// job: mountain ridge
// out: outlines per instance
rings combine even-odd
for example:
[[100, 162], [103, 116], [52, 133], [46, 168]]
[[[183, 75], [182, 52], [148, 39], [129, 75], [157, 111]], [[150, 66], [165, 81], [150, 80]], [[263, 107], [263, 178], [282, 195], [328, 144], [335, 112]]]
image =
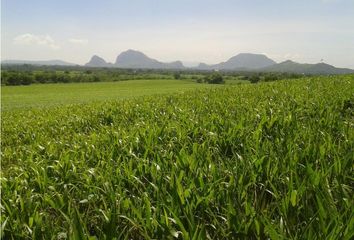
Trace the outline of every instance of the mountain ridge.
[[314, 74], [312, 75], [321, 74], [343, 74], [354, 73], [354, 69], [344, 68], [337, 68], [331, 65], [322, 62], [320, 63], [311, 64], [307, 63], [299, 63], [289, 60], [287, 60], [280, 63], [260, 69], [258, 70], [265, 72], [283, 72], [302, 74]]
[[[354, 73], [354, 69], [344, 68], [338, 68], [322, 62], [313, 64], [305, 63], [298, 63], [291, 60], [288, 60], [278, 63], [263, 54], [245, 53], [241, 53], [229, 58], [227, 61], [209, 65], [204, 63], [199, 63], [199, 65], [194, 67], [185, 67], [181, 61], [166, 62], [162, 62], [148, 56], [142, 52], [133, 49], [129, 49], [117, 55], [115, 63], [109, 63], [97, 55], [93, 55], [87, 63], [80, 66], [91, 67], [129, 68], [134, 69], [151, 69], [192, 70], [201, 70], [212, 71], [216, 70], [235, 71], [266, 72], [284, 72], [302, 74], [341, 74]], [[21, 64], [44, 65], [49, 65], [74, 66], [78, 64], [71, 63], [60, 60], [35, 61], [27, 60], [3, 60], [0, 64]]]
[[[254, 69], [258, 69], [272, 65], [277, 63], [275, 61], [269, 58], [263, 54], [241, 53], [228, 59], [227, 61], [212, 65], [208, 65], [204, 63], [200, 63], [198, 66], [191, 69], [208, 70], [230, 70], [245, 69], [249, 70]], [[111, 67], [130, 68], [140, 68], [163, 69], [184, 69], [186, 68], [181, 61], [176, 61], [167, 63], [158, 61], [158, 60], [149, 57], [140, 51], [130, 49], [123, 52], [118, 55], [114, 64], [110, 65]], [[104, 60], [96, 55], [94, 55], [89, 62], [85, 64], [85, 66], [92, 67], [108, 66]], [[100, 61], [97, 59], [97, 64], [94, 64], [93, 58], [99, 58]]]
[[76, 64], [72, 63], [61, 60], [56, 59], [54, 60], [3, 60], [2, 59], [1, 64], [16, 65], [30, 64], [31, 65], [41, 65], [56, 66], [54, 65], [63, 66], [75, 66], [79, 64]]

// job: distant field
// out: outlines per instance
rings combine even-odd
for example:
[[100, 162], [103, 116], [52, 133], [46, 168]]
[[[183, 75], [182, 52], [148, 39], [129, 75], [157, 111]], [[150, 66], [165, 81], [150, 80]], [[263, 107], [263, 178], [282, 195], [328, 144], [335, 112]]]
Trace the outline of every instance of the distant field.
[[168, 93], [177, 93], [199, 88], [206, 88], [215, 87], [215, 85], [203, 84], [199, 84], [192, 81], [174, 80], [132, 80], [128, 81], [112, 82], [88, 83], [51, 84], [36, 84], [28, 86], [6, 86], [1, 88], [1, 100], [2, 110], [9, 111], [7, 110], [38, 108], [45, 108], [53, 106], [69, 104], [84, 103], [95, 101], [99, 101], [123, 99], [132, 98], [140, 96]]
[[[1, 118], [1, 221], [0, 238], [7, 239], [343, 239], [348, 240], [354, 238], [354, 181], [353, 177], [354, 121], [354, 76], [334, 77], [322, 77], [235, 86], [213, 87], [178, 81], [138, 81], [94, 84], [46, 85], [3, 89], [7, 109], [25, 107], [16, 111], [3, 111]], [[92, 102], [78, 105], [67, 105], [44, 109], [26, 109], [33, 106], [50, 106], [54, 104], [125, 98], [139, 96], [133, 99]], [[177, 93], [196, 88], [205, 88], [183, 93]]]

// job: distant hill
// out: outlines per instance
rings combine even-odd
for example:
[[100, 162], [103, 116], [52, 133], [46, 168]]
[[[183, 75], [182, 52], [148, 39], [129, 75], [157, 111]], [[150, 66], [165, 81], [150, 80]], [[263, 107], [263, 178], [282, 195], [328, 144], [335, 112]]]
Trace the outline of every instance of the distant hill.
[[211, 70], [212, 69], [212, 65], [208, 65], [204, 63], [198, 63], [200, 64], [196, 67], [195, 68], [199, 70]]
[[85, 66], [92, 67], [112, 67], [121, 68], [144, 69], [184, 69], [183, 63], [181, 61], [177, 61], [168, 63], [161, 62], [157, 60], [151, 58], [139, 51], [133, 50], [129, 50], [125, 51], [118, 55], [114, 64], [108, 63], [102, 58], [101, 58], [96, 55], [93, 56], [89, 62], [85, 64]]
[[303, 74], [343, 74], [354, 73], [354, 70], [345, 68], [337, 68], [331, 65], [325, 63], [309, 64], [303, 64], [294, 62], [290, 60], [289, 60], [276, 64], [259, 70], [266, 72], [285, 72]]
[[181, 69], [185, 68], [185, 67], [181, 61], [176, 61], [168, 63], [163, 63], [165, 64], [167, 68], [174, 69]]
[[92, 56], [92, 57], [89, 62], [85, 64], [85, 66], [90, 67], [112, 67], [112, 64], [108, 63], [102, 58], [96, 55]]
[[222, 63], [212, 65], [208, 65], [204, 63], [200, 63], [196, 68], [196, 69], [201, 70], [253, 70], [262, 68], [270, 66], [276, 64], [276, 62], [266, 56], [262, 54], [241, 53], [231, 58], [225, 62], [220, 62]]
[[45, 60], [41, 61], [27, 60], [5, 60], [1, 61], [1, 64], [16, 65], [30, 64], [31, 65], [49, 65], [54, 66], [52, 65], [65, 66], [74, 66], [78, 64], [75, 64], [71, 63], [60, 60]]
[[130, 50], [126, 50], [128, 51], [123, 52], [117, 56], [116, 60], [114, 65], [117, 67], [128, 68], [157, 68], [162, 67], [162, 64], [156, 60], [150, 58], [143, 53], [138, 51]]
[[214, 68], [222, 70], [246, 69], [258, 69], [270, 66], [276, 64], [276, 62], [266, 56], [262, 54], [241, 53], [231, 58], [225, 62], [220, 63], [216, 65], [214, 65]]
[[131, 49], [124, 52], [117, 56], [116, 61], [114, 65], [115, 67], [126, 68], [137, 68], [158, 69], [181, 69], [185, 68], [182, 63], [181, 61], [177, 61], [170, 63], [164, 63], [148, 57], [148, 56], [141, 52], [135, 50], [131, 50]]

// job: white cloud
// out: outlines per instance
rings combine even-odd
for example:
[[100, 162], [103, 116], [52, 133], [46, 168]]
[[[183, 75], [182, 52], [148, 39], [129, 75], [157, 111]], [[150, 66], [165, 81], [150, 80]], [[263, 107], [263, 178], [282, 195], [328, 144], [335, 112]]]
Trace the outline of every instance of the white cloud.
[[60, 48], [58, 44], [54, 41], [52, 37], [48, 35], [36, 35], [28, 33], [17, 36], [17, 37], [14, 38], [14, 43], [18, 45], [37, 45], [50, 47], [52, 49], [58, 49]]
[[87, 39], [82, 39], [72, 38], [68, 40], [69, 42], [75, 44], [85, 45], [89, 42], [88, 41]]

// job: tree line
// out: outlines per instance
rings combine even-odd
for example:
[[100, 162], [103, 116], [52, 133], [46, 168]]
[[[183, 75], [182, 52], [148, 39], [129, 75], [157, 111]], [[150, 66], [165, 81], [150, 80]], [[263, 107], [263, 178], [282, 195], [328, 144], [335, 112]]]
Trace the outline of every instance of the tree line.
[[99, 82], [101, 78], [97, 75], [93, 74], [76, 74], [74, 75], [69, 72], [60, 73], [62, 72], [36, 72], [38, 73], [30, 72], [8, 71], [1, 71], [1, 85], [29, 85], [33, 83], [59, 83], [82, 82]]
[[287, 73], [268, 73], [246, 72], [218, 71], [213, 72], [200, 70], [185, 70], [181, 71], [171, 70], [141, 69], [120, 69], [94, 68], [54, 66], [13, 65], [15, 66], [2, 66], [1, 77], [1, 85], [26, 85], [42, 83], [61, 83], [84, 82], [119, 81], [145, 79], [172, 79], [191, 80], [199, 83], [220, 84], [225, 83], [225, 79], [231, 79], [246, 80], [252, 83], [273, 81], [303, 77], [301, 74]]

